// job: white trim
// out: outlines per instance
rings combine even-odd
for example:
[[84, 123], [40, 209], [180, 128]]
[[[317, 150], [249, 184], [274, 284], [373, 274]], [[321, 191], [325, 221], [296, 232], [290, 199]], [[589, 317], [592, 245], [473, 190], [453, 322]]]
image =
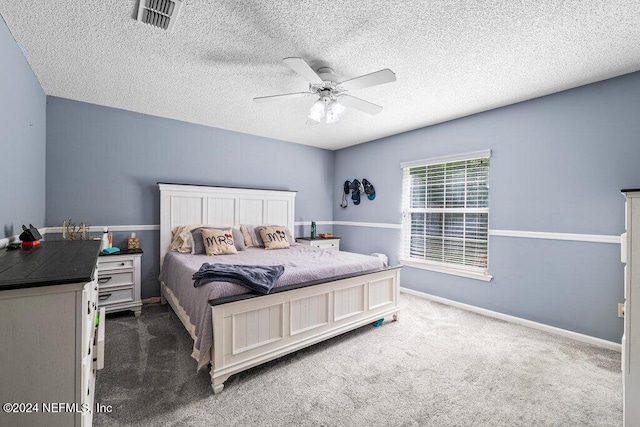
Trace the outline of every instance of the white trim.
[[525, 319], [470, 305], [425, 293], [402, 287], [400, 287], [400, 291], [405, 293], [440, 303], [501, 320], [517, 324], [558, 335], [600, 347], [616, 351], [621, 353], [621, 344], [598, 338], [563, 329]]
[[493, 276], [485, 273], [461, 269], [433, 264], [400, 259], [399, 263], [405, 266], [427, 270], [447, 274], [459, 276], [488, 282], [492, 280]]
[[[489, 229], [489, 236], [523, 238], [557, 240], [615, 244], [621, 244], [621, 236], [613, 235], [577, 234], [569, 233], [544, 232], [511, 230], [499, 230]], [[395, 229], [401, 230], [403, 224], [345, 221], [316, 221], [316, 225], [332, 225]], [[141, 225], [126, 225], [90, 226], [90, 232], [101, 232], [104, 227], [108, 227], [110, 231], [120, 232], [133, 231], [156, 231], [160, 229], [160, 224], [145, 224]], [[38, 229], [43, 236], [48, 233], [62, 233], [62, 227], [45, 227]], [[18, 239], [18, 235], [8, 238], [0, 238], [0, 248], [4, 247], [11, 241]], [[295, 226], [302, 226], [311, 225], [311, 221], [299, 221], [294, 223]]]
[[13, 241], [18, 240], [18, 236], [11, 236], [13, 237], [1, 238], [0, 241], [0, 249], [5, 248], [10, 243]]
[[[490, 236], [541, 239], [588, 242], [597, 243], [620, 244], [620, 236], [612, 235], [579, 234], [569, 233], [543, 232], [531, 231], [509, 230], [498, 230], [490, 229], [488, 232]], [[324, 221], [316, 223], [318, 224], [365, 227], [395, 229], [401, 229], [403, 224], [344, 221]], [[296, 225], [302, 225], [302, 223], [296, 223]]]
[[378, 223], [362, 222], [340, 221], [333, 221], [333, 225], [346, 226], [370, 227], [375, 228], [379, 228], [396, 229], [400, 230], [402, 228], [402, 224], [386, 223]]
[[[155, 231], [160, 229], [160, 224], [150, 224], [148, 225], [126, 225], [96, 226], [92, 226], [89, 228], [89, 232], [102, 232], [106, 226], [110, 232], [137, 231]], [[45, 227], [45, 233], [62, 233], [62, 227]]]
[[[294, 226], [311, 226], [312, 221], [296, 221], [295, 223], [294, 221]], [[316, 225], [332, 225], [335, 223], [332, 221], [315, 221], [316, 223]]]
[[489, 236], [511, 237], [541, 239], [559, 240], [588, 242], [599, 243], [620, 244], [620, 236], [602, 235], [575, 234], [569, 233], [541, 232], [509, 230], [489, 230]]
[[491, 149], [455, 155], [445, 156], [427, 159], [423, 159], [414, 161], [401, 162], [399, 167], [403, 168], [423, 166], [459, 161], [476, 159], [481, 158], [487, 158], [491, 157]]

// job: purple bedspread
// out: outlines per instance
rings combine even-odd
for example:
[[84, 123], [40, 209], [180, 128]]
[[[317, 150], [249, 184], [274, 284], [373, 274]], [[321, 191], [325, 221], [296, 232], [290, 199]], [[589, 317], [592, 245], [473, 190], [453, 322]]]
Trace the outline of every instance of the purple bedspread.
[[294, 244], [288, 249], [268, 250], [250, 247], [235, 254], [214, 256], [185, 254], [169, 251], [165, 256], [160, 278], [176, 297], [195, 328], [194, 356], [198, 362], [198, 370], [210, 361], [210, 351], [212, 343], [212, 321], [209, 300], [250, 292], [245, 287], [233, 283], [223, 282], [212, 282], [195, 288], [192, 276], [205, 262], [244, 265], [284, 265], [285, 269], [274, 287], [284, 286], [341, 275], [366, 271], [383, 267], [382, 261], [376, 257], [341, 251], [325, 250], [306, 245]]

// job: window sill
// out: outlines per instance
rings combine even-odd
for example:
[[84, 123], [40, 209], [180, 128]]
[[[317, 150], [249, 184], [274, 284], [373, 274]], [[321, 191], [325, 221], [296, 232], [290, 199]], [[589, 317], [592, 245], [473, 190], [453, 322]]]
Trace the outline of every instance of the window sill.
[[443, 266], [419, 262], [408, 260], [399, 260], [400, 264], [407, 266], [441, 273], [459, 276], [488, 282], [492, 280], [493, 276], [484, 273], [460, 269], [451, 268]]

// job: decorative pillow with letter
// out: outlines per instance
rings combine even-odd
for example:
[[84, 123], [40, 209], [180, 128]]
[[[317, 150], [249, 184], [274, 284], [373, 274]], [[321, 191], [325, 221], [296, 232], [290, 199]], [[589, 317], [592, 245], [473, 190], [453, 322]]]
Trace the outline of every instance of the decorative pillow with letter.
[[[202, 229], [210, 229], [227, 230], [227, 228], [219, 227], [215, 227], [200, 227], [195, 229], [191, 231], [193, 244], [191, 254], [206, 254], [204, 242], [202, 235]], [[237, 228], [231, 228], [235, 247], [237, 251], [244, 251], [245, 249], [244, 241], [242, 233]]]
[[234, 245], [234, 241], [232, 231], [232, 229], [218, 230], [220, 229], [202, 229], [202, 236], [206, 254], [209, 255], [235, 254], [237, 251]]
[[289, 230], [286, 226], [280, 226], [272, 224], [273, 225], [266, 225], [256, 226], [255, 229], [255, 234], [257, 242], [257, 246], [261, 247], [265, 247], [265, 244], [260, 233], [260, 230], [265, 227], [279, 227], [283, 228], [285, 233], [286, 237], [290, 244], [295, 242]]
[[260, 227], [260, 235], [264, 243], [265, 249], [269, 250], [272, 249], [280, 249], [289, 248], [290, 244], [288, 238], [287, 239], [286, 227], [272, 226], [266, 227]]

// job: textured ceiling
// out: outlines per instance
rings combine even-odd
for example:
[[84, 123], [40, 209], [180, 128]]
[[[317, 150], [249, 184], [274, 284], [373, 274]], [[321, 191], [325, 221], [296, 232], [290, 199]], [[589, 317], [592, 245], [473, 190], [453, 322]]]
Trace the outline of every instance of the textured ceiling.
[[[1, 0], [0, 11], [17, 41], [29, 51], [29, 61], [46, 94], [330, 149], [341, 148], [640, 70], [640, 0], [553, 0], [435, 1], [341, 0], [331, 1], [271, 0], [185, 1], [173, 34], [136, 21], [137, 0]], [[281, 61], [286, 57], [303, 57], [314, 69], [328, 65], [344, 80], [385, 68], [395, 71], [398, 81], [350, 93], [385, 108], [375, 117], [349, 109], [337, 124], [305, 125], [313, 97], [258, 104], [251, 101], [253, 97], [307, 90], [309, 84]]]

